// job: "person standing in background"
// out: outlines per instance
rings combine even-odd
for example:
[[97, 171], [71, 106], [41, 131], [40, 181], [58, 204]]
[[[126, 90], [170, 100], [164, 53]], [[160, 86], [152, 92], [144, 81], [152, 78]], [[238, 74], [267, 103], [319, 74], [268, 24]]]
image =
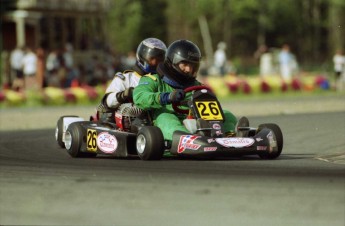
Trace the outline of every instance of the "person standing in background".
[[345, 78], [341, 78], [345, 76], [345, 57], [342, 50], [337, 50], [336, 54], [333, 57], [334, 68], [335, 78], [335, 87], [337, 90], [341, 90], [342, 88], [342, 83]]
[[292, 75], [292, 71], [293, 57], [290, 51], [290, 47], [288, 44], [284, 44], [278, 56], [278, 60], [280, 67], [280, 73], [282, 78], [285, 82], [290, 80]]
[[47, 71], [45, 78], [46, 86], [60, 87], [60, 83], [57, 74], [57, 72], [60, 67], [60, 63], [58, 57], [60, 53], [59, 53], [58, 49], [52, 49], [48, 54], [45, 65], [46, 67], [46, 73]]
[[23, 66], [24, 80], [24, 84], [25, 90], [28, 90], [37, 89], [37, 80], [36, 76], [37, 68], [37, 57], [30, 47], [26, 47], [25, 52], [25, 54], [22, 61]]
[[63, 56], [65, 64], [65, 67], [69, 69], [73, 68], [74, 66], [73, 48], [73, 46], [71, 45], [73, 44], [67, 43], [66, 42], [65, 47], [63, 51]]
[[273, 73], [273, 59], [272, 54], [269, 50], [267, 46], [264, 45], [262, 48], [262, 52], [259, 57], [260, 73], [261, 78], [263, 78], [269, 75], [272, 75]]
[[22, 62], [24, 55], [24, 48], [22, 47], [17, 46], [11, 53], [10, 58], [11, 74], [9, 77], [8, 85], [14, 90], [19, 91], [21, 91], [24, 87], [23, 67]]
[[214, 65], [217, 70], [217, 73], [221, 75], [222, 76], [224, 76], [227, 72], [226, 70], [227, 58], [225, 50], [226, 50], [226, 43], [224, 42], [219, 42], [217, 46], [217, 49], [214, 54]]

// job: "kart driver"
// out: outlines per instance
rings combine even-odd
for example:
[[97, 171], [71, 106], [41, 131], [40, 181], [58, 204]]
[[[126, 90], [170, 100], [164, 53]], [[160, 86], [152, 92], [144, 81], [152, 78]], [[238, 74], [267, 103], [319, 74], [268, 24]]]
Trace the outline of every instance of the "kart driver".
[[156, 38], [147, 38], [142, 41], [137, 48], [136, 55], [136, 61], [135, 70], [131, 71], [131, 70], [124, 71], [123, 73], [120, 72], [116, 73], [114, 78], [110, 84], [107, 88], [100, 104], [97, 109], [100, 114], [100, 119], [107, 121], [114, 121], [114, 113], [119, 106], [123, 103], [127, 103], [132, 102], [132, 94], [134, 87], [138, 85], [139, 80], [143, 75], [151, 73], [151, 74], [155, 74], [157, 65], [164, 60], [164, 56], [167, 48], [165, 44], [160, 40]]
[[[136, 106], [144, 110], [152, 110], [154, 125], [160, 128], [163, 134], [165, 140], [172, 141], [173, 132], [177, 130], [188, 132], [188, 131], [183, 124], [183, 119], [185, 119], [186, 115], [175, 113], [172, 107], [172, 103], [181, 101], [185, 99], [185, 94], [184, 89], [188, 87], [202, 85], [196, 78], [200, 63], [201, 57], [201, 53], [197, 45], [190, 41], [186, 40], [177, 40], [168, 47], [165, 57], [164, 62], [159, 64], [157, 68], [157, 74], [151, 75], [151, 74], [141, 77], [138, 85], [134, 90], [133, 95], [133, 99]], [[224, 111], [225, 121], [224, 126], [229, 135], [235, 135], [235, 127], [237, 120], [235, 116], [228, 111]]]

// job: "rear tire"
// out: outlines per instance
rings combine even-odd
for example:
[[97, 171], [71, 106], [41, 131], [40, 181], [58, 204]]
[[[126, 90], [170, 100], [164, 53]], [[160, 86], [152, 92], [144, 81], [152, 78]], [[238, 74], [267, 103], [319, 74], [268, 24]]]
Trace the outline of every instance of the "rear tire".
[[80, 123], [77, 122], [73, 122], [75, 123], [70, 124], [66, 131], [65, 137], [66, 141], [65, 145], [68, 153], [73, 157], [75, 158], [82, 157], [94, 157], [98, 154], [97, 153], [93, 153], [81, 152], [80, 149], [83, 139], [84, 135], [85, 137], [85, 132], [82, 127]]
[[260, 158], [265, 159], [275, 159], [279, 157], [282, 151], [283, 147], [283, 135], [281, 130], [279, 126], [275, 124], [271, 123], [265, 123], [267, 124], [263, 124], [259, 125], [258, 130], [258, 132], [262, 130], [263, 128], [267, 128], [271, 130], [274, 134], [276, 139], [278, 151], [276, 152], [271, 153], [267, 153], [259, 154]]
[[160, 160], [162, 157], [164, 153], [164, 139], [163, 135], [161, 131], [158, 127], [154, 126], [143, 126], [139, 131], [137, 135], [136, 144], [137, 152], [139, 157], [143, 160]]
[[64, 148], [65, 148], [65, 145], [62, 139], [63, 135], [63, 122], [64, 118], [69, 117], [77, 117], [79, 116], [75, 116], [71, 115], [72, 116], [64, 116], [60, 117], [58, 121], [57, 120], [57, 124], [55, 132], [55, 137], [57, 142], [59, 146], [59, 147]]

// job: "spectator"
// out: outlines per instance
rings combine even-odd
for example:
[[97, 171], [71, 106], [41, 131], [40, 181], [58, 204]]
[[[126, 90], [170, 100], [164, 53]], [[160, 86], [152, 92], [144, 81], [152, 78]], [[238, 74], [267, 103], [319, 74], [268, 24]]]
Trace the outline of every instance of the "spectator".
[[57, 74], [57, 72], [60, 66], [59, 60], [58, 59], [59, 51], [56, 49], [49, 52], [46, 62], [46, 68], [47, 72], [46, 77], [46, 81], [48, 86], [59, 87], [60, 87], [60, 83]]
[[24, 53], [24, 48], [19, 46], [13, 50], [10, 55], [10, 62], [11, 70], [11, 74], [9, 77], [8, 85], [13, 88], [13, 89], [18, 91], [23, 89], [24, 88], [24, 84], [23, 67], [22, 63], [25, 52]]
[[262, 50], [263, 51], [259, 57], [260, 71], [260, 76], [263, 78], [269, 75], [272, 75], [273, 73], [273, 64], [272, 55], [268, 48], [265, 45]]
[[214, 65], [217, 71], [217, 73], [221, 75], [222, 76], [224, 76], [227, 72], [226, 70], [227, 58], [225, 50], [226, 50], [226, 44], [225, 42], [221, 42], [217, 44], [217, 49], [214, 54]]
[[75, 68], [74, 65], [73, 48], [72, 44], [68, 43], [66, 43], [65, 48], [62, 55], [64, 63], [65, 69], [65, 76], [62, 82], [62, 87], [66, 88], [72, 86], [73, 81], [76, 81], [79, 75], [78, 68]]
[[25, 54], [22, 61], [23, 66], [24, 80], [24, 86], [26, 90], [35, 89], [35, 90], [38, 88], [36, 75], [37, 69], [37, 57], [36, 55], [30, 47], [27, 47], [25, 50]]
[[65, 66], [68, 70], [69, 69], [73, 68], [74, 64], [73, 51], [73, 47], [70, 43], [66, 43], [63, 54], [64, 62], [65, 62]]
[[336, 89], [340, 89], [341, 90], [343, 80], [345, 79], [341, 77], [344, 77], [345, 75], [345, 57], [342, 50], [337, 50], [336, 54], [333, 57], [334, 68], [335, 78]]
[[294, 62], [294, 58], [290, 51], [290, 46], [286, 44], [284, 44], [278, 56], [278, 60], [280, 67], [280, 72], [281, 76], [284, 81], [288, 81], [290, 80], [292, 75]]

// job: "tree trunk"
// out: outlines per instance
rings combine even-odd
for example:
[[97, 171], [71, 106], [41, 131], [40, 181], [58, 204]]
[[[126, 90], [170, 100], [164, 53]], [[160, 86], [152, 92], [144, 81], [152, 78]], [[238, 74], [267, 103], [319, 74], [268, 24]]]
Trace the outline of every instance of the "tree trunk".
[[212, 65], [213, 59], [213, 54], [212, 41], [211, 36], [209, 30], [208, 23], [205, 16], [203, 15], [202, 15], [198, 17], [199, 25], [203, 41], [204, 48], [207, 62], [206, 62], [208, 67], [210, 67]]
[[331, 54], [332, 54], [338, 49], [344, 49], [345, 45], [345, 26], [343, 22], [345, 18], [344, 14], [345, 12], [345, 6], [338, 4], [333, 1], [331, 1], [329, 9], [329, 28], [330, 32], [329, 41], [330, 50], [332, 51]]

